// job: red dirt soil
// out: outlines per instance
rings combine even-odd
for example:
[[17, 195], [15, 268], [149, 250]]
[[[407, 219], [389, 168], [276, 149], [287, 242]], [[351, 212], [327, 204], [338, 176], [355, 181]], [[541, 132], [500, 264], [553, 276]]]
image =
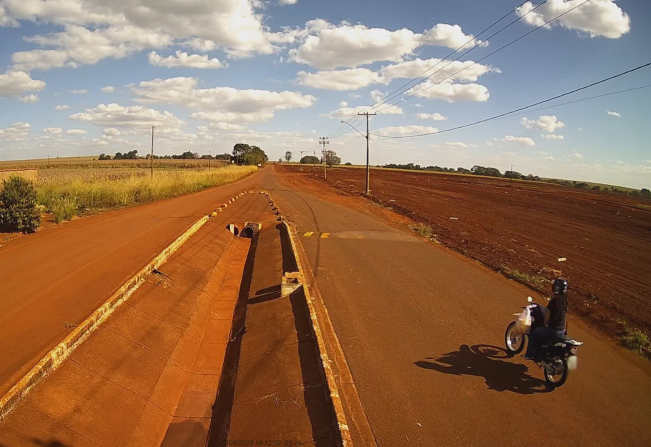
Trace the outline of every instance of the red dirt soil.
[[[621, 333], [625, 326], [617, 320], [647, 331], [651, 329], [651, 203], [640, 199], [582, 190], [537, 182], [512, 181], [482, 177], [373, 169], [371, 173], [371, 200], [419, 222], [430, 224], [435, 240], [496, 269], [537, 289], [548, 290], [548, 281], [557, 276], [564, 276], [569, 280], [571, 305], [575, 311], [609, 332]], [[359, 195], [364, 189], [365, 169], [335, 168], [328, 171], [327, 184], [336, 188], [344, 195]], [[281, 171], [287, 180], [294, 176], [296, 181], [309, 180], [323, 184], [322, 171], [318, 169], [291, 170], [285, 167]]]

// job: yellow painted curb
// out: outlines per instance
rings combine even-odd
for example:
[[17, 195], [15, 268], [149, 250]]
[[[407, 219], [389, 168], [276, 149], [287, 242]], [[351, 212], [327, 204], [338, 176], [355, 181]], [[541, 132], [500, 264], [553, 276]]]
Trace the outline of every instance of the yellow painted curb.
[[289, 237], [293, 254], [301, 277], [302, 288], [304, 292], [314, 332], [316, 337], [322, 365], [325, 373], [328, 389], [333, 406], [338, 427], [342, 441], [343, 447], [352, 447], [353, 443], [346, 417], [341, 400], [338, 388], [327, 352], [325, 343], [315, 309], [313, 299], [309, 290], [305, 283], [305, 277], [304, 272], [298, 252], [294, 234], [291, 228], [286, 221], [280, 222], [284, 227]]

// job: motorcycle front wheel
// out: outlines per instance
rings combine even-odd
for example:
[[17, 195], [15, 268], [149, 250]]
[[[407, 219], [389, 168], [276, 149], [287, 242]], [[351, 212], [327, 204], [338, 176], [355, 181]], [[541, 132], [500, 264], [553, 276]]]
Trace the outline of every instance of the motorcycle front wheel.
[[569, 370], [566, 358], [553, 357], [550, 362], [543, 367], [545, 379], [547, 383], [554, 387], [559, 387], [563, 385], [566, 381], [568, 376]]
[[505, 343], [507, 351], [514, 354], [519, 354], [524, 348], [526, 340], [526, 335], [519, 333], [516, 329], [516, 322], [511, 322], [507, 328], [505, 334]]

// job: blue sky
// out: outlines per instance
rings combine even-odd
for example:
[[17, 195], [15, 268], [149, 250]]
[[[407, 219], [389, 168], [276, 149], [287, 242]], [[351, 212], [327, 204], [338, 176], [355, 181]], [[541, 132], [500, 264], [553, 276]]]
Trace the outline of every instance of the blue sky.
[[[444, 70], [389, 103], [416, 93], [414, 97], [386, 109], [371, 120], [372, 164], [399, 163], [464, 167], [480, 164], [545, 176], [588, 180], [642, 188], [651, 186], [651, 151], [648, 144], [651, 113], [651, 88], [520, 114], [454, 132], [417, 138], [389, 139], [380, 136], [412, 135], [454, 127], [532, 103], [651, 61], [651, 5], [642, 0], [592, 0], [502, 51], [468, 68], [469, 64], [585, 0], [554, 0], [529, 2], [476, 0], [379, 2], [366, 0], [317, 2], [305, 0], [167, 0], [0, 0], [0, 160], [122, 152], [135, 149], [142, 153], [148, 152], [150, 125], [157, 127], [156, 153], [229, 152], [237, 141], [260, 145], [273, 160], [286, 153], [317, 150], [317, 137], [332, 135], [330, 147], [346, 161], [361, 163], [365, 160], [365, 140], [351, 129], [337, 137], [341, 124], [435, 64]], [[651, 67], [562, 100], [567, 101], [651, 84]], [[507, 12], [512, 12], [499, 26], [521, 19], [486, 43], [472, 37]], [[467, 41], [463, 51], [478, 46], [458, 61], [439, 60]], [[350, 122], [364, 129], [361, 119]]]

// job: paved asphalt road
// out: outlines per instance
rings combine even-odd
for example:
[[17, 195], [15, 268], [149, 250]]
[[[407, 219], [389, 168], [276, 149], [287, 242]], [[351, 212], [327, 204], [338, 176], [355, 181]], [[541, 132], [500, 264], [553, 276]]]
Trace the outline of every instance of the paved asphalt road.
[[262, 173], [258, 173], [238, 182], [198, 193], [141, 206], [103, 213], [67, 223], [41, 232], [7, 242], [0, 249], [0, 394], [1, 396], [47, 352], [67, 335], [73, 326], [86, 318], [129, 278], [143, 267], [199, 218], [207, 214], [237, 193], [254, 187], [259, 183]]
[[[581, 445], [586, 446], [651, 445], [651, 368], [648, 362], [610, 343], [578, 321], [570, 321], [570, 335], [586, 343], [579, 351], [579, 369], [571, 374], [565, 386], [551, 392], [544, 384], [542, 370], [518, 357], [506, 358], [503, 348], [504, 329], [532, 292], [522, 286], [436, 244], [424, 242], [360, 212], [282, 186], [271, 168], [263, 171], [263, 186], [274, 196], [287, 217], [298, 224], [299, 233], [316, 232], [301, 239], [348, 362], [370, 424], [380, 446], [516, 445]], [[319, 238], [320, 233], [331, 233], [327, 239]]]

